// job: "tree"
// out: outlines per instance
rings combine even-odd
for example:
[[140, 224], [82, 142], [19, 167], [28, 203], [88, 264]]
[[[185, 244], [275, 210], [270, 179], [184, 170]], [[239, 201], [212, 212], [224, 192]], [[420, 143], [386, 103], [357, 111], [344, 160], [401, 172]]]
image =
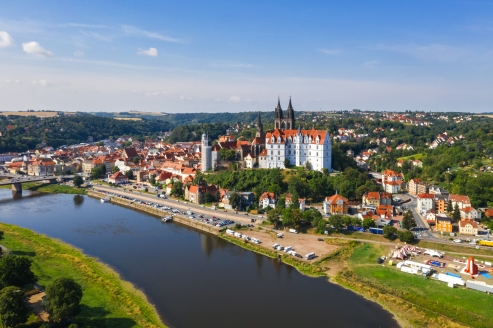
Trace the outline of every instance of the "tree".
[[73, 184], [78, 188], [83, 184], [83, 180], [82, 176], [78, 175], [75, 175], [73, 179]]
[[445, 210], [449, 213], [451, 213], [453, 210], [452, 202], [449, 198], [447, 205], [447, 209]]
[[211, 203], [215, 201], [215, 198], [210, 191], [206, 191], [204, 194], [204, 202], [207, 203]]
[[333, 226], [336, 230], [339, 230], [343, 225], [343, 220], [341, 216], [337, 214], [333, 214], [335, 215], [331, 215], [328, 219], [328, 223]]
[[298, 229], [300, 228], [303, 220], [303, 215], [300, 209], [293, 209], [292, 212], [291, 216], [292, 224], [293, 228]]
[[272, 209], [268, 211], [267, 216], [268, 221], [272, 223], [275, 227], [276, 226], [279, 224], [280, 220], [279, 216], [281, 212], [280, 210], [276, 208], [277, 209]]
[[300, 197], [297, 191], [294, 191], [291, 195], [291, 202], [289, 206], [294, 209], [299, 209], [300, 207], [299, 199]]
[[150, 184], [154, 186], [155, 184], [156, 186], [156, 182], [155, 175], [151, 175], [150, 179], [149, 180]]
[[132, 179], [134, 179], [134, 174], [132, 170], [129, 170], [124, 173], [124, 174], [127, 178], [131, 180]]
[[179, 181], [175, 181], [177, 182], [174, 182], [172, 187], [171, 190], [170, 195], [175, 197], [179, 197], [183, 196], [184, 193], [183, 188], [183, 183]]
[[459, 222], [461, 218], [460, 210], [457, 203], [456, 202], [452, 216], [453, 221], [455, 222]]
[[138, 156], [134, 157], [133, 156], [132, 161], [135, 165], [136, 164], [140, 161], [140, 157], [136, 157]]
[[374, 227], [376, 226], [375, 221], [371, 218], [365, 218], [364, 220], [363, 218], [362, 225], [364, 229], [369, 229], [370, 227]]
[[271, 184], [268, 188], [268, 192], [269, 192], [273, 193], [277, 195], [281, 193], [281, 187], [279, 185], [275, 184]]
[[235, 151], [231, 149], [223, 148], [221, 148], [219, 154], [220, 152], [220, 158], [223, 160], [227, 161], [231, 161], [235, 159], [236, 157]]
[[293, 224], [292, 215], [293, 209], [289, 207], [288, 207], [283, 210], [282, 211], [282, 222], [283, 226], [288, 227], [292, 225]]
[[304, 211], [303, 214], [304, 221], [309, 224], [312, 224], [312, 226], [315, 226], [322, 217], [322, 215], [318, 210], [314, 209], [311, 209]]
[[279, 197], [276, 203], [276, 209], [281, 209], [281, 210], [285, 208], [286, 208], [286, 198], [284, 197]]
[[26, 257], [11, 255], [0, 259], [0, 288], [11, 286], [16, 286], [18, 287], [23, 286], [34, 281], [35, 277], [31, 269], [32, 261]]
[[326, 226], [327, 222], [325, 219], [321, 218], [318, 222], [316, 226], [316, 230], [318, 233], [322, 233], [326, 230]]
[[409, 209], [405, 214], [401, 223], [402, 224], [402, 228], [409, 230], [410, 230], [414, 227], [416, 227], [416, 223], [412, 213]]
[[113, 174], [120, 171], [119, 167], [118, 166], [114, 166], [112, 169], [112, 172]]
[[310, 171], [311, 169], [312, 171], [312, 163], [311, 165], [310, 161], [306, 161], [305, 166], [306, 169]]
[[240, 206], [241, 202], [241, 197], [238, 193], [234, 192], [229, 196], [229, 203], [233, 209], [237, 208]]
[[98, 179], [104, 177], [106, 173], [106, 166], [103, 164], [99, 165], [101, 166], [96, 167], [91, 170], [91, 178], [94, 179]]
[[49, 318], [51, 322], [60, 323], [64, 323], [75, 317], [81, 310], [79, 305], [83, 295], [81, 286], [72, 279], [68, 278], [58, 278], [50, 285], [46, 289], [47, 304], [46, 309], [49, 314]]
[[289, 159], [286, 158], [284, 161], [284, 166], [285, 168], [289, 168], [290, 167], [290, 163]]
[[383, 237], [390, 240], [394, 240], [395, 238], [395, 234], [397, 233], [397, 229], [395, 227], [387, 225], [383, 229]]
[[415, 240], [414, 235], [411, 231], [407, 230], [403, 231], [398, 231], [397, 233], [400, 240], [400, 241], [408, 243], [412, 242]]
[[14, 327], [20, 324], [27, 322], [29, 315], [30, 311], [25, 302], [24, 301], [24, 295], [22, 291], [17, 287], [12, 286], [4, 288], [0, 292], [0, 319], [2, 326], [6, 328], [10, 327]]

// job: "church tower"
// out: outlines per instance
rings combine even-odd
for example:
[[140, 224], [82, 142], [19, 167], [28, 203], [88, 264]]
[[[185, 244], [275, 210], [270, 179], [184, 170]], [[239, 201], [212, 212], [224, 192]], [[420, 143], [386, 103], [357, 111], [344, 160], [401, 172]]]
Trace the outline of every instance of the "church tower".
[[263, 131], [263, 125], [261, 121], [260, 111], [259, 113], [258, 111], [258, 118], [256, 132], [256, 137], [262, 137], [264, 136]]
[[212, 148], [209, 144], [209, 140], [207, 135], [205, 133], [202, 135], [201, 146], [202, 168], [202, 172], [209, 171], [212, 167]]
[[291, 101], [291, 97], [290, 96], [287, 112], [286, 125], [286, 129], [294, 129], [295, 125], [294, 109], [293, 109]]
[[275, 109], [275, 128], [279, 129], [283, 128], [282, 125], [283, 118], [283, 114], [282, 109], [280, 103], [280, 99], [278, 96], [278, 103], [276, 108]]

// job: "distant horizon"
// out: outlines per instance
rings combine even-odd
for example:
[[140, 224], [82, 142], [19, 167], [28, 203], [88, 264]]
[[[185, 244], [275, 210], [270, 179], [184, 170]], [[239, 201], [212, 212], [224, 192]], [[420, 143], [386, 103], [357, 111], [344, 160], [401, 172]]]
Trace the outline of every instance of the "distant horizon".
[[361, 0], [334, 2], [315, 0], [300, 3], [296, 1], [262, 1], [234, 2], [223, 0], [210, 2], [195, 1], [184, 3], [162, 0], [151, 0], [144, 3], [122, 0], [71, 2], [63, 5], [53, 0], [40, 1], [4, 2], [0, 16], [0, 111], [16, 111], [31, 108], [57, 111], [106, 112], [137, 110], [155, 112], [235, 112], [265, 110], [275, 107], [279, 94], [284, 108], [292, 95], [295, 112], [316, 109], [327, 111], [361, 107], [370, 111], [493, 112], [493, 40], [490, 36], [493, 29], [492, 0], [477, 2], [449, 0], [398, 2], [387, 0], [372, 2]]

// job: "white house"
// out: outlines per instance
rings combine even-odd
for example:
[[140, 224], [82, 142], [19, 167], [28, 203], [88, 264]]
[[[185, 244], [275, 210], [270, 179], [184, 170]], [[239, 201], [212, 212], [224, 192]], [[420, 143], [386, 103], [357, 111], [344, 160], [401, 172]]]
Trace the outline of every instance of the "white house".
[[275, 207], [277, 200], [277, 196], [273, 193], [267, 192], [265, 192], [260, 196], [259, 201], [259, 206], [264, 209], [270, 206], [271, 208], [275, 208]]
[[479, 219], [481, 218], [481, 214], [480, 211], [476, 210], [475, 208], [468, 206], [470, 207], [464, 207], [461, 209], [460, 210], [461, 218], [464, 219]]
[[434, 199], [434, 195], [430, 194], [418, 194], [417, 197], [417, 208], [419, 212], [425, 212], [427, 211], [435, 208]]

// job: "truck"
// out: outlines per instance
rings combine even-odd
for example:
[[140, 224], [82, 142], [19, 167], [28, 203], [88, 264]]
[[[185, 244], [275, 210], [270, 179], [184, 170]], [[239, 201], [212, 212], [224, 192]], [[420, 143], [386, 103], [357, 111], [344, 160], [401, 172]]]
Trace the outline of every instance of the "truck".
[[306, 254], [305, 258], [306, 260], [310, 260], [314, 258], [315, 258], [315, 253], [313, 252]]
[[493, 246], [493, 241], [484, 240], [480, 240], [478, 243], [479, 245], [488, 246]]

